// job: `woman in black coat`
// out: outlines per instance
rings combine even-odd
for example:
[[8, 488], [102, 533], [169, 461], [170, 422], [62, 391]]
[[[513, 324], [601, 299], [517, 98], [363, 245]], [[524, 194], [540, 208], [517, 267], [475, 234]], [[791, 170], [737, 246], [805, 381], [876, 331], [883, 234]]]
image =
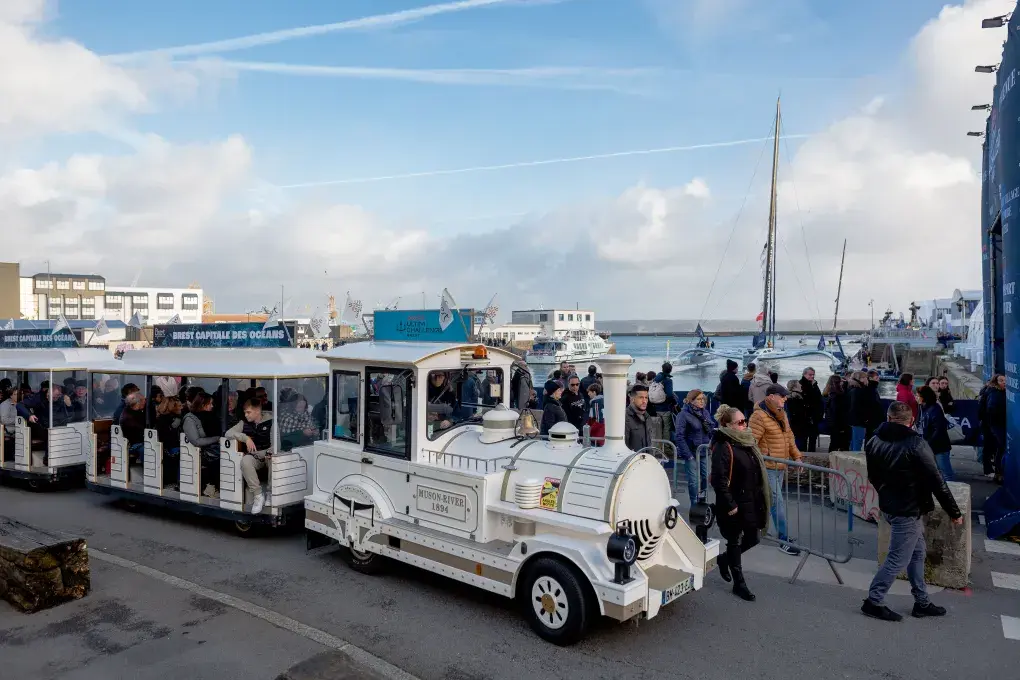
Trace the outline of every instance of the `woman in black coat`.
[[937, 465], [945, 481], [953, 481], [954, 476], [950, 458], [952, 445], [948, 435], [948, 422], [934, 390], [927, 385], [920, 387], [917, 391], [920, 404], [920, 428], [922, 436], [934, 453]]
[[825, 413], [824, 420], [830, 437], [829, 451], [849, 451], [851, 440], [849, 418], [850, 404], [849, 395], [846, 391], [841, 376], [837, 375], [831, 375], [824, 390], [825, 404]]
[[771, 494], [768, 490], [764, 461], [743, 413], [738, 409], [722, 404], [715, 415], [720, 427], [714, 432], [711, 444], [712, 462], [711, 482], [716, 493], [716, 514], [720, 531], [727, 542], [725, 552], [720, 555], [718, 561], [719, 572], [725, 581], [733, 583], [733, 593], [747, 601], [754, 601], [755, 597], [748, 588], [743, 574], [741, 560], [742, 553], [757, 545], [761, 534], [767, 529]]

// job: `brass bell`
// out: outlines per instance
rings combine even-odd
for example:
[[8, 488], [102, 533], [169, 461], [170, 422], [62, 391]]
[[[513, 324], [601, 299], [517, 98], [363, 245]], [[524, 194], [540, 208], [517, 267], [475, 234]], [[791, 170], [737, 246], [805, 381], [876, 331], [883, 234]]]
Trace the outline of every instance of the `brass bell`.
[[517, 432], [518, 436], [532, 437], [540, 433], [540, 431], [536, 424], [535, 418], [531, 409], [525, 409], [522, 412], [518, 422]]

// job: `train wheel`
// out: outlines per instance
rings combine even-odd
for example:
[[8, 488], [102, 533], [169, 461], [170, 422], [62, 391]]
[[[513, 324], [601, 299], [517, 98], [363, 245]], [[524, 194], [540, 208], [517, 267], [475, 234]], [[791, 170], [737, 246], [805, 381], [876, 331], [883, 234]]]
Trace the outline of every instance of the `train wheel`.
[[345, 562], [355, 571], [368, 575], [376, 575], [380, 573], [384, 570], [384, 558], [374, 553], [359, 551], [347, 546], [341, 546], [340, 553]]
[[518, 592], [531, 627], [540, 637], [556, 645], [567, 646], [578, 642], [586, 633], [589, 622], [589, 605], [583, 585], [574, 571], [558, 560], [544, 557], [538, 559], [530, 568]]
[[255, 526], [251, 521], [243, 520], [234, 520], [234, 530], [237, 535], [247, 538], [253, 536], [255, 533]]

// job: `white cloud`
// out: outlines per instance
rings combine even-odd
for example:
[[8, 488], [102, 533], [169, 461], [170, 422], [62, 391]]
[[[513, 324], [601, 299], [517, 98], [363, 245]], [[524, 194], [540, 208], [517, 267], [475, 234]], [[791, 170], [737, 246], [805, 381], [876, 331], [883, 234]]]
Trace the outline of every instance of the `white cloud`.
[[[113, 284], [129, 281], [141, 269], [146, 283], [171, 285], [199, 280], [226, 312], [273, 300], [281, 283], [305, 304], [330, 288], [354, 291], [369, 303], [449, 287], [462, 303], [481, 305], [497, 290], [504, 308], [579, 303], [597, 306], [601, 318], [697, 317], [729, 242], [707, 317], [754, 318], [760, 293], [759, 261], [768, 197], [753, 196], [730, 243], [734, 205], [698, 177], [673, 188], [637, 182], [614, 197], [593, 197], [495, 231], [439, 237], [417, 222], [391, 223], [356, 205], [311, 204], [292, 192], [262, 192], [252, 174], [254, 150], [239, 135], [211, 143], [178, 146], [149, 135], [123, 156], [78, 155], [32, 169], [13, 169], [0, 176], [0, 211], [8, 229], [34, 237], [15, 240], [4, 256], [37, 264], [50, 258], [62, 268], [102, 272]], [[981, 19], [1010, 10], [1008, 0], [974, 0], [961, 7], [948, 7], [920, 30], [905, 54], [908, 69], [899, 91], [869, 93], [854, 112], [803, 143], [789, 165], [781, 164], [779, 304], [780, 317], [830, 316], [843, 237], [850, 241], [841, 308], [847, 317], [866, 317], [868, 299], [902, 308], [912, 299], [947, 295], [953, 288], [975, 287], [979, 279], [978, 219], [980, 147], [963, 134], [983, 123], [969, 105], [989, 101], [992, 80], [972, 72], [974, 63], [997, 63], [1000, 35], [979, 29]], [[42, 52], [35, 105], [19, 105], [19, 117], [44, 131], [65, 131], [74, 108], [99, 121], [148, 106], [147, 91], [130, 74], [107, 65], [77, 45], [71, 52], [104, 75], [79, 94], [60, 93], [66, 43], [43, 42], [32, 31], [42, 5], [22, 0], [19, 6], [5, 4], [0, 21]], [[814, 278], [809, 282], [800, 229], [803, 220]], [[744, 181], [751, 169], [734, 168], [734, 185]]]

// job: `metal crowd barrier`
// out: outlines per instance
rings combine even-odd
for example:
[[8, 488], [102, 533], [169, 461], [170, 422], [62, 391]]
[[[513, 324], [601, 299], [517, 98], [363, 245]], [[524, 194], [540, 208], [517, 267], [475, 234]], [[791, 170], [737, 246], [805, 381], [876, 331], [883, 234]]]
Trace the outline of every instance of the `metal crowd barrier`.
[[[811, 555], [825, 559], [841, 586], [844, 582], [836, 564], [847, 564], [853, 556], [854, 547], [862, 542], [853, 535], [852, 499], [847, 495], [852, 487], [845, 475], [840, 471], [796, 461], [763, 456], [765, 462], [786, 464], [787, 469], [783, 471], [780, 489], [772, 488], [772, 512], [769, 523], [769, 532], [762, 540], [779, 545], [787, 545], [800, 551], [801, 558], [789, 582], [794, 583]], [[699, 490], [701, 482], [700, 474], [702, 458], [711, 456], [708, 445], [700, 445], [696, 453], [694, 470]], [[780, 541], [777, 524], [777, 504], [781, 498], [788, 538]], [[710, 483], [703, 501], [714, 508], [716, 494]], [[674, 483], [675, 494], [683, 491], [682, 498], [687, 499], [686, 474], [682, 488]]]

